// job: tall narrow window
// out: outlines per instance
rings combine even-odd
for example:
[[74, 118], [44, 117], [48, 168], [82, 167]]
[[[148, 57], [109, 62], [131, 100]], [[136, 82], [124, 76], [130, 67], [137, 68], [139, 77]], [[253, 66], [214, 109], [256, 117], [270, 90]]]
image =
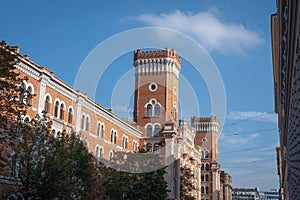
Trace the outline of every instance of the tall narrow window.
[[117, 142], [117, 132], [115, 130], [114, 135], [114, 144], [118, 143]]
[[86, 131], [89, 131], [89, 117], [86, 117], [86, 121], [85, 128]]
[[98, 146], [96, 146], [96, 162], [98, 163], [100, 160], [100, 147]]
[[114, 131], [112, 129], [111, 134], [111, 143], [114, 143]]
[[160, 133], [160, 125], [155, 125], [154, 130], [154, 137], [159, 137]]
[[73, 113], [72, 108], [69, 108], [68, 113], [68, 123], [72, 123]]
[[147, 128], [147, 135], [148, 137], [152, 137], [152, 125], [148, 125]]
[[160, 115], [160, 108], [159, 104], [155, 104], [154, 109], [154, 116], [159, 117]]
[[48, 95], [45, 100], [44, 110], [47, 114], [49, 111], [50, 98]]
[[63, 120], [64, 118], [64, 104], [61, 104], [60, 107], [60, 119]]
[[204, 194], [204, 187], [201, 187], [201, 193]]
[[82, 115], [81, 124], [81, 129], [84, 130], [85, 119], [85, 115]]
[[207, 162], [205, 170], [208, 171], [209, 171], [210, 166], [209, 165]]
[[56, 117], [57, 119], [58, 115], [59, 103], [58, 100], [55, 104], [54, 117]]
[[97, 135], [99, 139], [101, 136], [100, 134], [101, 130], [100, 131], [101, 127], [101, 125], [102, 124], [98, 123], [97, 128]]
[[32, 104], [32, 95], [33, 91], [31, 86], [30, 85], [27, 89], [26, 93], [25, 94], [25, 102], [27, 106], [31, 106]]
[[110, 155], [109, 153], [110, 157], [110, 161], [113, 161], [114, 153], [113, 151], [110, 151]]
[[206, 194], [209, 194], [209, 188], [210, 187], [206, 186]]
[[147, 116], [152, 116], [152, 106], [153, 105], [149, 104], [147, 106]]
[[209, 179], [209, 175], [205, 175], [205, 179], [208, 183]]
[[103, 155], [104, 151], [103, 148], [100, 148], [100, 161], [103, 157]]
[[101, 124], [100, 133], [100, 137], [103, 138], [104, 137], [103, 132], [104, 134], [104, 126], [105, 125]]
[[204, 182], [204, 176], [205, 175], [201, 174], [201, 181]]

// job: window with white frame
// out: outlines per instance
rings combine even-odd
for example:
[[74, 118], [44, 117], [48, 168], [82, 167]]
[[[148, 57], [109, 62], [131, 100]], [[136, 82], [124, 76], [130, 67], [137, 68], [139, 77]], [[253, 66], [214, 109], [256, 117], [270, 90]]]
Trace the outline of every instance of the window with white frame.
[[85, 123], [85, 115], [83, 114], [81, 118], [81, 129], [84, 130], [85, 126], [84, 127]]
[[114, 154], [115, 153], [111, 150], [109, 154], [110, 161], [113, 161]]
[[44, 112], [48, 113], [50, 109], [50, 103], [51, 99], [50, 101], [50, 96], [46, 96], [44, 106]]
[[157, 99], [152, 99], [145, 105], [146, 111], [146, 116], [149, 117], [159, 117], [160, 115], [161, 109], [161, 105], [155, 100]]
[[103, 138], [104, 136], [103, 132], [104, 134], [104, 124], [102, 122], [98, 122], [97, 129], [97, 137], [99, 138]]
[[132, 144], [133, 148], [133, 152], [137, 153], [135, 152], [137, 152], [138, 143], [135, 141], [134, 140]]
[[68, 123], [72, 123], [73, 117], [73, 110], [74, 109], [70, 108], [68, 110]]
[[55, 104], [54, 113], [54, 117], [58, 118], [59, 106], [59, 101], [56, 101]]
[[122, 139], [122, 147], [123, 149], [127, 149], [128, 143], [128, 137], [127, 136], [123, 136]]
[[152, 137], [153, 128], [151, 124], [147, 125], [147, 137]]
[[61, 103], [60, 108], [60, 119], [63, 120], [64, 120], [64, 113], [65, 107], [63, 103]]
[[116, 144], [117, 142], [117, 131], [113, 129], [111, 129], [111, 143]]
[[87, 115], [86, 120], [85, 124], [86, 122], [85, 126], [85, 130], [88, 131], [89, 131], [89, 124], [90, 120], [88, 116]]
[[159, 137], [161, 128], [159, 124], [156, 124], [154, 127], [154, 137]]

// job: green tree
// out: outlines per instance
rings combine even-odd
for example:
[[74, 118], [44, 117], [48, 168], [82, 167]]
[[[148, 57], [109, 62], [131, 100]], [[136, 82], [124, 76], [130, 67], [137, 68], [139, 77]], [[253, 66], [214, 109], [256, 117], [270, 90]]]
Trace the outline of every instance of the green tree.
[[[165, 173], [165, 168], [160, 163], [159, 154], [144, 154], [140, 153], [136, 154], [132, 153], [117, 152], [114, 157], [112, 165], [113, 166], [106, 175], [104, 184], [106, 196], [108, 196], [112, 200], [122, 199], [133, 200], [146, 200], [150, 199], [157, 200], [166, 199], [167, 195], [167, 184], [164, 178]], [[114, 170], [116, 169], [137, 172], [142, 169], [148, 172], [138, 173], [132, 173], [121, 171]], [[151, 165], [153, 169], [154, 164], [156, 170], [151, 170]], [[143, 159], [143, 162], [140, 161]]]
[[[21, 78], [19, 73], [17, 73], [15, 65], [18, 63], [18, 56], [11, 51], [11, 47], [7, 46], [5, 42], [1, 40], [0, 45], [0, 177], [12, 177], [16, 183], [18, 179], [14, 179], [11, 167], [13, 160], [14, 151], [18, 150], [18, 140], [19, 138], [18, 131], [21, 124], [21, 116], [24, 116], [26, 113], [26, 107], [23, 100], [24, 95], [26, 95], [26, 88], [22, 87], [22, 83], [26, 78]], [[14, 185], [6, 185], [1, 187], [0, 188], [0, 198], [6, 198], [6, 194], [15, 190]], [[27, 95], [28, 99], [31, 97]]]
[[195, 188], [196, 189], [194, 185], [192, 180], [194, 177], [193, 173], [192, 173], [191, 169], [186, 166], [184, 166], [180, 168], [180, 199], [183, 200], [194, 200], [194, 197], [192, 196], [192, 192]]
[[97, 194], [94, 190], [97, 185], [98, 177], [97, 171], [94, 165], [93, 158], [88, 152], [87, 148], [81, 140], [79, 136], [74, 133], [68, 134], [64, 133], [58, 138], [52, 137], [50, 141], [51, 145], [44, 163], [44, 174], [42, 180], [43, 183], [40, 187], [39, 193], [42, 198], [49, 198], [49, 194], [51, 198], [66, 199], [75, 198], [78, 199], [95, 199]]

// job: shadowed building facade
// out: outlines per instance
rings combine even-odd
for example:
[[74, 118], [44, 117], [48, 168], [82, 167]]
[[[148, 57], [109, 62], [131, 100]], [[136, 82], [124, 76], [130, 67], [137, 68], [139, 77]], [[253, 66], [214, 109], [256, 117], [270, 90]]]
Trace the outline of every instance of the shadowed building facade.
[[275, 108], [275, 112], [278, 113], [278, 125], [279, 131], [280, 147], [276, 148], [278, 171], [280, 187], [280, 198], [288, 200], [300, 199], [300, 114], [300, 59], [299, 55], [300, 41], [300, 35], [299, 31], [300, 25], [300, 5], [298, 0], [277, 0], [277, 13], [271, 16], [272, 52], [273, 63], [274, 85]]

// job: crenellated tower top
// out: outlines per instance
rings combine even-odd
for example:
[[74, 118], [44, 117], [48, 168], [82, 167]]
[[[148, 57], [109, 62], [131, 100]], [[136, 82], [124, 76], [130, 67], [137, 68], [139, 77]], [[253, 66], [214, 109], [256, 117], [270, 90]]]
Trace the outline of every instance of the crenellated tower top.
[[181, 63], [180, 58], [177, 54], [177, 53], [175, 49], [169, 50], [171, 49], [167, 48], [164, 50], [147, 51], [143, 51], [139, 49], [138, 50], [134, 52], [134, 62], [138, 61], [137, 60], [151, 59], [160, 58], [158, 59], [165, 58], [172, 58], [176, 60], [179, 65]]

